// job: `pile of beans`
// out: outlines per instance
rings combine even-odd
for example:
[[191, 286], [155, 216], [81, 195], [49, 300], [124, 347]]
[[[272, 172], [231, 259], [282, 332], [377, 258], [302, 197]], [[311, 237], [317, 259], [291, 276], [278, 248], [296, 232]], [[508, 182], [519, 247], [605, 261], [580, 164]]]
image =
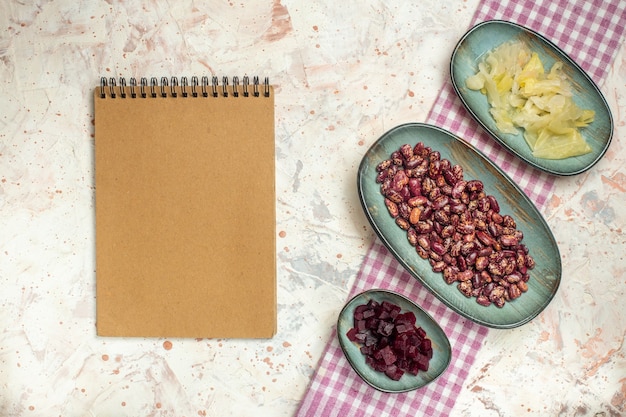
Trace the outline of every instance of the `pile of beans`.
[[386, 207], [398, 226], [407, 232], [407, 239], [421, 258], [429, 260], [433, 271], [442, 273], [445, 282], [449, 284], [457, 282], [457, 287], [466, 297], [475, 297], [479, 305], [503, 307], [507, 301], [514, 300], [528, 290], [529, 271], [536, 265], [526, 246], [522, 242], [523, 234], [517, 227], [514, 218], [507, 214], [502, 215], [496, 197], [486, 194], [482, 180], [465, 180], [462, 167], [441, 157], [439, 153], [419, 142], [414, 146], [404, 144], [378, 165], [376, 181], [380, 184]]

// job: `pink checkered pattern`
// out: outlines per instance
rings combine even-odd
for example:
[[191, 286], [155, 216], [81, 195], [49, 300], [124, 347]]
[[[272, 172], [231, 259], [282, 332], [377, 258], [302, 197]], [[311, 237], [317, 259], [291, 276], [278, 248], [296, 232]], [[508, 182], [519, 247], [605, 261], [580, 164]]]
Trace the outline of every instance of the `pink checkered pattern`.
[[[395, 416], [410, 415], [449, 416], [484, 338], [488, 335], [488, 329], [465, 319], [449, 309], [425, 289], [402, 268], [377, 239], [368, 250], [349, 297], [368, 289], [377, 288], [389, 289], [408, 296], [419, 304], [437, 320], [449, 338], [453, 349], [452, 361], [444, 374], [434, 382], [416, 392], [397, 394], [386, 394], [375, 390], [361, 380], [351, 368], [344, 356], [334, 333], [328, 343], [309, 388], [300, 405], [297, 416]], [[566, 52], [598, 83], [603, 79], [625, 32], [626, 12], [626, 0], [592, 1], [549, 0], [535, 1], [513, 0], [483, 0], [475, 13], [472, 25], [485, 20], [500, 19], [518, 23], [542, 33]], [[431, 110], [427, 122], [444, 128], [472, 143], [504, 170], [522, 188], [538, 207], [543, 207], [551, 195], [555, 178], [532, 168], [519, 160], [492, 140], [473, 120], [454, 93], [451, 83], [447, 81]]]

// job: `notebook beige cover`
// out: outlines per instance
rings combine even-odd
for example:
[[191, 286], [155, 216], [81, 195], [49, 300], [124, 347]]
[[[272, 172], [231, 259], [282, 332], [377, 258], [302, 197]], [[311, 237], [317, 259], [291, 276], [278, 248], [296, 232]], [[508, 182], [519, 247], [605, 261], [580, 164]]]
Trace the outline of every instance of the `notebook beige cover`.
[[259, 94], [255, 96], [256, 87], [196, 84], [183, 87], [174, 82], [166, 87], [164, 82], [144, 88], [104, 81], [94, 90], [95, 134], [97, 333], [102, 336], [216, 338], [270, 338], [275, 334], [277, 325], [276, 298], [274, 93], [270, 83], [258, 86]]

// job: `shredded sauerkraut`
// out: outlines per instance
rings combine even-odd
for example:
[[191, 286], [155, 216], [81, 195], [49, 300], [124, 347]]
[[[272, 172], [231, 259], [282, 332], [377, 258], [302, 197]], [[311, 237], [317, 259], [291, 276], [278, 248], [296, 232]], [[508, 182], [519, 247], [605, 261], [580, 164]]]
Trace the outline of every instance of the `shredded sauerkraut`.
[[520, 41], [513, 41], [500, 45], [486, 55], [485, 59], [478, 64], [478, 73], [465, 79], [468, 89], [479, 90], [486, 95], [490, 106], [490, 112], [496, 123], [497, 128], [504, 133], [518, 134], [518, 128], [523, 128], [523, 136], [535, 157], [547, 159], [562, 159], [589, 153], [592, 149], [585, 141], [580, 133], [579, 128], [586, 126], [593, 121], [595, 115], [594, 111], [581, 109], [574, 102], [569, 84], [562, 72], [562, 63], [557, 61], [547, 73], [538, 55], [531, 51], [527, 45]]

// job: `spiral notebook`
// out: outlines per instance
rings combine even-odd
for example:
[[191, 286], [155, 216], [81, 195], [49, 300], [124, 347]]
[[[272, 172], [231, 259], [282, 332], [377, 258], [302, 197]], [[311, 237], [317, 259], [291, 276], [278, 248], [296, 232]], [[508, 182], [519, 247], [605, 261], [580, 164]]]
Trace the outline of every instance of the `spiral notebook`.
[[276, 301], [274, 91], [268, 80], [209, 77], [146, 79], [105, 79], [94, 89], [96, 216], [96, 298], [97, 332], [99, 336], [218, 338], [271, 338], [277, 326]]

